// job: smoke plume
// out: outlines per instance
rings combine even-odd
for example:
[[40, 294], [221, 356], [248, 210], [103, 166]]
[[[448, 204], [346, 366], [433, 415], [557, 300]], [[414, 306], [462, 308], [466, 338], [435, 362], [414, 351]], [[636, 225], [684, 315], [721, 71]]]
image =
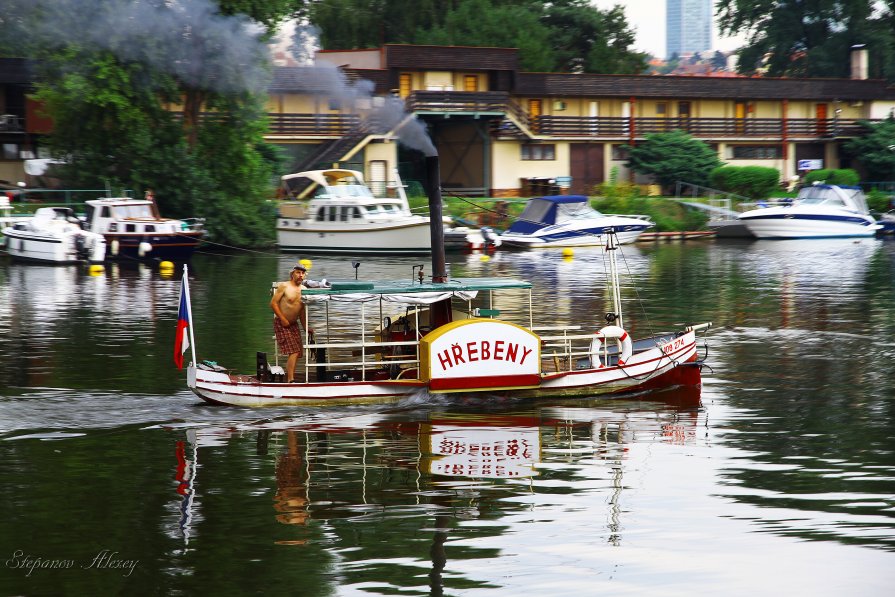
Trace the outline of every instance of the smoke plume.
[[20, 28], [29, 42], [37, 46], [49, 49], [76, 46], [110, 51], [124, 61], [138, 62], [176, 77], [186, 85], [226, 93], [265, 93], [269, 78], [267, 49], [262, 39], [264, 27], [245, 16], [225, 16], [218, 13], [218, 7], [209, 0], [5, 0], [3, 14], [0, 18], [3, 27]]

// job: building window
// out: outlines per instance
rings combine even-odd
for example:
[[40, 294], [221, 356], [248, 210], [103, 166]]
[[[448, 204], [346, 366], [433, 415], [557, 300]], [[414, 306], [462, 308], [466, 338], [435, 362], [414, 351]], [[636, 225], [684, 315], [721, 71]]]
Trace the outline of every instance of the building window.
[[546, 160], [555, 160], [555, 144], [523, 144], [521, 147], [521, 160], [528, 160], [543, 161]]
[[475, 75], [464, 75], [464, 91], [469, 92], [474, 92], [478, 91], [478, 77]]
[[731, 159], [782, 159], [782, 148], [778, 145], [764, 146], [743, 145], [739, 146], [731, 146]]
[[621, 144], [613, 144], [611, 147], [611, 159], [614, 161], [624, 161], [628, 160], [630, 156], [628, 146]]

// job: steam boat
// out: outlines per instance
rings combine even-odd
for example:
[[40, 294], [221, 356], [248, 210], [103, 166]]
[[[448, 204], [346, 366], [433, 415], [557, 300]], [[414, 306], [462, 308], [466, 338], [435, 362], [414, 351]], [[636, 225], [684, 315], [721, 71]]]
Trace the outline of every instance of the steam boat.
[[[393, 401], [419, 393], [484, 393], [488, 395], [525, 397], [594, 395], [699, 385], [701, 364], [697, 350], [697, 333], [712, 327], [710, 323], [687, 326], [677, 331], [633, 340], [624, 328], [615, 256], [618, 246], [617, 235], [607, 230], [604, 257], [608, 259], [613, 311], [606, 314], [605, 325], [573, 325], [535, 324], [529, 282], [502, 278], [447, 279], [441, 226], [433, 226], [432, 278], [427, 281], [420, 268], [415, 279], [392, 281], [333, 281], [329, 287], [304, 288], [301, 295], [312, 327], [326, 327], [326, 342], [305, 334], [305, 352], [292, 383], [286, 383], [283, 369], [269, 362], [266, 353], [258, 352], [256, 371], [246, 374], [231, 371], [213, 361], [197, 361], [195, 341], [190, 342], [193, 357], [187, 372], [187, 386], [208, 403], [245, 406], [311, 405]], [[427, 158], [429, 206], [434, 223], [442, 219], [437, 158]], [[353, 337], [336, 337], [330, 316], [335, 307], [354, 310], [358, 318]], [[494, 307], [495, 294], [522, 293], [522, 299], [512, 304], [529, 306], [503, 313]], [[190, 322], [187, 268], [183, 268], [186, 312], [181, 307], [181, 322]], [[398, 315], [383, 318], [382, 314], [395, 307], [401, 308]]]

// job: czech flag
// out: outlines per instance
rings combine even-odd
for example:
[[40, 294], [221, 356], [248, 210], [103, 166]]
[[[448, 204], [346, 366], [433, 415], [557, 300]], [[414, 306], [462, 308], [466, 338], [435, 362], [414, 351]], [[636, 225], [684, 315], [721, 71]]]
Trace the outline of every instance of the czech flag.
[[189, 335], [187, 332], [190, 325], [189, 292], [187, 273], [184, 270], [180, 293], [179, 310], [174, 347], [174, 362], [180, 370], [183, 368], [183, 356], [190, 345]]

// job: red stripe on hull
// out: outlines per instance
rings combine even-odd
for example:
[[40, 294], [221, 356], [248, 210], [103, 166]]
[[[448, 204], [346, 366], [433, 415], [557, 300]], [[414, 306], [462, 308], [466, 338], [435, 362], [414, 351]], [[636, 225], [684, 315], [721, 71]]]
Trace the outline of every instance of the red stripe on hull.
[[540, 376], [536, 374], [528, 374], [524, 375], [515, 375], [437, 379], [429, 380], [429, 390], [436, 391], [463, 390], [497, 388], [504, 389], [508, 388], [538, 386], [540, 382]]

